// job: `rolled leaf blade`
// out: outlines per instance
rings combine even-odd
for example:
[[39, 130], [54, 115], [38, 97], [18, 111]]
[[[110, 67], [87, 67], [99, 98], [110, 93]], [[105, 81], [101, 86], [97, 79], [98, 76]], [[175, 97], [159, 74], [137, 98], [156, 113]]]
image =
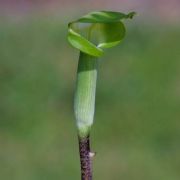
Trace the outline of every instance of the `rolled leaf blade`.
[[133, 12], [129, 12], [131, 13], [125, 14], [120, 12], [104, 11], [100, 11], [98, 12], [94, 12], [90, 13], [75, 21], [70, 23], [69, 24], [68, 29], [69, 27], [68, 39], [71, 45], [76, 48], [83, 52], [92, 56], [99, 57], [103, 55], [104, 53], [104, 49], [106, 48], [110, 48], [120, 43], [125, 36], [125, 27], [122, 21], [120, 20], [127, 19], [131, 19], [136, 14]]

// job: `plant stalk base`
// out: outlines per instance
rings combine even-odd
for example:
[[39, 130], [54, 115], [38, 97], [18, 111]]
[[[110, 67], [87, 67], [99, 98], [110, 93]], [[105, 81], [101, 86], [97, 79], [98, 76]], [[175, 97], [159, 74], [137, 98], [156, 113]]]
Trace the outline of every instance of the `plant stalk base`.
[[90, 148], [89, 135], [88, 137], [82, 138], [79, 137], [79, 151], [80, 155], [81, 171], [81, 180], [92, 180], [92, 168], [91, 161], [92, 155], [90, 154], [94, 154], [90, 152]]

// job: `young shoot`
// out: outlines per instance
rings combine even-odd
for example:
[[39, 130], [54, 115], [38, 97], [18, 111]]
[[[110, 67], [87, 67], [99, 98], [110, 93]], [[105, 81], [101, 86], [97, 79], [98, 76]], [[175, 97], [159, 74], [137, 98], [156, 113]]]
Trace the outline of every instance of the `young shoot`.
[[97, 78], [98, 66], [98, 58], [104, 54], [105, 49], [110, 48], [119, 44], [125, 36], [125, 27], [123, 21], [125, 19], [132, 19], [135, 14], [136, 13], [132, 12], [126, 14], [118, 12], [104, 11], [97, 12], [92, 12], [88, 14], [73, 22], [69, 23], [68, 28], [68, 40], [72, 46], [80, 51], [78, 67], [77, 73], [77, 77], [75, 93], [74, 100], [74, 108], [75, 118], [77, 127], [79, 142], [79, 147], [81, 166], [81, 180], [92, 180], [92, 174], [91, 159], [94, 155], [94, 153], [90, 151], [90, 143], [89, 137], [91, 128], [93, 123], [95, 107], [96, 82]]

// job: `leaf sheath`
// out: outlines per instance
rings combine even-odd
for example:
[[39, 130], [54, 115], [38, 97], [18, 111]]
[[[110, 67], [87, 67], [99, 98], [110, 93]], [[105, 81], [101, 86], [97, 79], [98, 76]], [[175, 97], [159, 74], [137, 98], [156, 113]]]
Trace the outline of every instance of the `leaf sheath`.
[[91, 126], [93, 122], [95, 106], [96, 83], [97, 75], [97, 58], [94, 57], [80, 52], [80, 54], [78, 66], [77, 78], [75, 94], [74, 103], [74, 107], [76, 122], [78, 128], [78, 132], [80, 137], [86, 137], [89, 133]]

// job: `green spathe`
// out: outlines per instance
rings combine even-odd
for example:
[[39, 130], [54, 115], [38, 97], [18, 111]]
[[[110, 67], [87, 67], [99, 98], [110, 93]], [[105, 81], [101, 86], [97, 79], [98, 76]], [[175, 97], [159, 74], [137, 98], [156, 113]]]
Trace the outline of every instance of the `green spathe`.
[[73, 22], [69, 23], [68, 28], [68, 40], [72, 46], [79, 50], [80, 50], [80, 54], [78, 66], [76, 86], [74, 101], [74, 109], [76, 122], [78, 129], [78, 133], [79, 137], [83, 138], [88, 136], [90, 132], [91, 127], [93, 123], [95, 107], [96, 82], [97, 78], [97, 71], [98, 57], [101, 57], [103, 55], [106, 48], [110, 48], [120, 43], [125, 36], [125, 27], [122, 21], [124, 19], [132, 18], [136, 14], [133, 12], [126, 14], [118, 12], [104, 11], [90, 13]]
[[100, 11], [98, 12], [93, 12], [86, 15], [77, 20], [70, 23], [69, 22], [68, 29], [68, 40], [72, 46], [89, 55], [99, 57], [103, 55], [104, 51], [105, 48], [109, 48], [115, 46], [119, 43], [121, 42], [125, 35], [125, 27], [122, 21], [124, 19], [132, 18], [135, 14], [134, 12], [133, 12], [126, 14], [118, 12], [104, 11]]
[[93, 123], [94, 114], [95, 108], [95, 99], [96, 89], [97, 71], [98, 59], [94, 57], [81, 52], [80, 54], [78, 68], [77, 78], [75, 94], [74, 101], [74, 109], [77, 127], [78, 127], [79, 133], [80, 136], [83, 137], [87, 136]]

